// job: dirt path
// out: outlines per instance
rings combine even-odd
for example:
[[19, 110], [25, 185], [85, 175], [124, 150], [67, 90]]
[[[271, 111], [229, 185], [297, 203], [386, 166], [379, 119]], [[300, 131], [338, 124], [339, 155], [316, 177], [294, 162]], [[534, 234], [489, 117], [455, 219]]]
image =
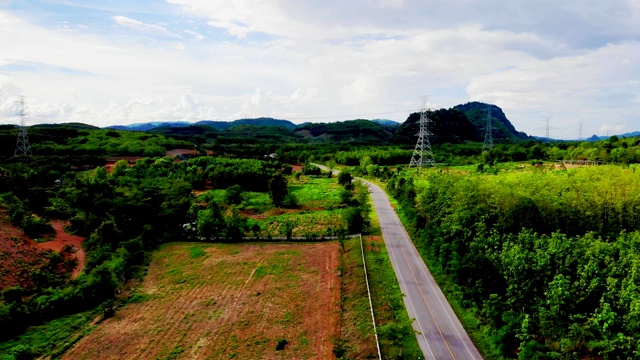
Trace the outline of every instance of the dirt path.
[[74, 249], [75, 254], [78, 264], [72, 273], [71, 277], [74, 279], [78, 277], [84, 268], [86, 260], [86, 254], [81, 245], [85, 238], [78, 236], [69, 234], [63, 229], [69, 222], [58, 220], [52, 220], [51, 224], [54, 229], [56, 234], [54, 239], [46, 242], [38, 243], [32, 240], [32, 243], [36, 248], [44, 250], [53, 250], [58, 252], [62, 252], [63, 248], [68, 245]]

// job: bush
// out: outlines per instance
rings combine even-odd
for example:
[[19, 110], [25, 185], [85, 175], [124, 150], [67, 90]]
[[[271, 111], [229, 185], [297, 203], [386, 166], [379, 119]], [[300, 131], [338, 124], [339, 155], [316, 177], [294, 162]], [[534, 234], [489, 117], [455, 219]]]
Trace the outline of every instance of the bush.
[[225, 202], [229, 205], [237, 205], [242, 203], [243, 199], [243, 191], [241, 186], [236, 184], [226, 189], [225, 194]]
[[278, 338], [277, 343], [275, 350], [278, 351], [284, 350], [288, 342], [286, 339], [279, 339]]
[[348, 172], [340, 172], [338, 176], [338, 183], [343, 186], [351, 183], [353, 179], [352, 175]]
[[23, 227], [25, 234], [33, 238], [40, 237], [45, 234], [52, 234], [55, 232], [53, 228], [50, 223], [46, 220], [37, 218], [33, 216], [27, 216], [24, 221]]

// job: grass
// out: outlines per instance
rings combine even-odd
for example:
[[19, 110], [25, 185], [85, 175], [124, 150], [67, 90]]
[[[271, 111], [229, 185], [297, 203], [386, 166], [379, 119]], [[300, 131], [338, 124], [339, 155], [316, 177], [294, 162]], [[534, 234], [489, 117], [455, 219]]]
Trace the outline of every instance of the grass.
[[289, 191], [298, 201], [298, 205], [303, 208], [316, 209], [331, 209], [340, 206], [340, 199], [339, 194], [342, 188], [337, 182], [337, 178], [313, 177], [301, 176], [299, 182], [292, 177], [289, 180]]
[[98, 311], [96, 310], [67, 316], [54, 320], [42, 325], [32, 327], [23, 334], [13, 339], [0, 343], [0, 360], [13, 360], [12, 349], [17, 346], [21, 345], [32, 350], [33, 354], [45, 357], [49, 356], [56, 357], [65, 351], [91, 331], [93, 327], [89, 326], [93, 319], [98, 315]]
[[262, 231], [260, 232], [261, 236], [285, 236], [285, 227], [287, 223], [293, 223], [293, 236], [307, 236], [314, 235], [318, 237], [329, 234], [346, 225], [343, 219], [344, 209], [335, 209], [331, 210], [324, 210], [310, 211], [306, 210], [280, 214], [257, 219], [249, 218], [249, 227], [256, 223], [261, 227]]
[[358, 237], [353, 239], [341, 240], [340, 257], [341, 291], [340, 308], [341, 312], [340, 337], [334, 340], [334, 354], [339, 358], [355, 359], [360, 358], [377, 357], [377, 351], [375, 345], [374, 333], [370, 311], [360, 248], [360, 243]]
[[192, 258], [196, 258], [201, 257], [206, 255], [206, 254], [200, 247], [196, 246], [191, 246], [188, 251], [189, 253], [189, 257]]
[[[379, 339], [384, 358], [391, 358], [416, 359], [423, 356], [406, 310], [403, 301], [403, 295], [394, 271], [391, 265], [388, 253], [382, 240], [374, 241], [375, 237], [363, 237], [365, 249], [369, 249], [365, 253], [374, 310], [378, 327]], [[380, 233], [380, 228], [373, 228], [374, 224], [378, 224], [378, 220], [374, 210], [371, 214], [372, 233]], [[395, 336], [400, 332], [404, 336]]]
[[[261, 229], [256, 235], [261, 237], [274, 236], [285, 236], [286, 232], [283, 226], [288, 223], [294, 224], [292, 237], [318, 237], [330, 235], [341, 227], [347, 226], [343, 220], [343, 209], [340, 204], [340, 192], [343, 188], [337, 182], [336, 178], [300, 176], [299, 180], [293, 176], [288, 177], [290, 194], [296, 199], [297, 207], [289, 209], [277, 209], [272, 205], [267, 193], [253, 192], [243, 192], [243, 203], [237, 207], [248, 219], [248, 229], [257, 224]], [[214, 189], [201, 194], [196, 200], [202, 202], [215, 202], [219, 204], [224, 204], [225, 189]], [[255, 235], [251, 230], [244, 234], [249, 237]]]

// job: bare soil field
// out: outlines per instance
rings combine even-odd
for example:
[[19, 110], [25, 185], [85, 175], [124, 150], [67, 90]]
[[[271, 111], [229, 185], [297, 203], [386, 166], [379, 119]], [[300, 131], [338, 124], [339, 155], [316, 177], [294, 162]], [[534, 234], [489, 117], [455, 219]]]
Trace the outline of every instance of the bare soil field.
[[117, 310], [114, 317], [106, 320], [69, 350], [62, 358], [69, 359], [172, 359], [176, 358], [203, 359], [334, 359], [334, 342], [340, 335], [340, 245], [335, 242], [304, 244], [223, 244], [177, 243], [165, 245], [154, 254], [147, 276], [125, 306]]

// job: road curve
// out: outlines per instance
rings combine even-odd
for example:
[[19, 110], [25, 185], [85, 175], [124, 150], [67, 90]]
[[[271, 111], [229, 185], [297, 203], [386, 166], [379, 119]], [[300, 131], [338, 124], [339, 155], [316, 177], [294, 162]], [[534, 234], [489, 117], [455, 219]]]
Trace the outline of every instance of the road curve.
[[[482, 357], [466, 332], [423, 261], [390, 203], [386, 194], [380, 187], [365, 180], [360, 180], [369, 187], [389, 257], [397, 277], [409, 317], [416, 320], [411, 324], [416, 332], [418, 342], [426, 359], [473, 359], [480, 360]], [[321, 168], [328, 170], [325, 166]]]

